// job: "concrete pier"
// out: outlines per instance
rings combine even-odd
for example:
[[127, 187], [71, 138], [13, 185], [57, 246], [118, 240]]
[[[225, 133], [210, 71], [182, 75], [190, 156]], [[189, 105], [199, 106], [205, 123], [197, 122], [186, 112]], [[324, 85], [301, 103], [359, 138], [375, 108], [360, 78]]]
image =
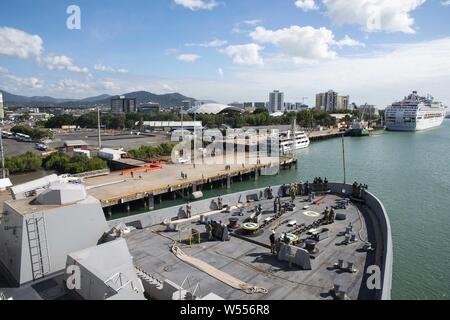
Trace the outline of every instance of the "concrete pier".
[[[167, 194], [173, 199], [177, 199], [179, 195], [188, 196], [193, 192], [204, 187], [213, 188], [215, 183], [224, 187], [231, 188], [233, 181], [242, 181], [246, 179], [250, 179], [254, 176], [257, 181], [259, 172], [277, 165], [273, 158], [265, 157], [261, 157], [257, 164], [235, 163], [234, 159], [244, 159], [249, 162], [246, 158], [246, 154], [234, 154], [227, 157], [228, 156], [210, 158], [206, 160], [214, 160], [214, 164], [205, 164], [193, 166], [192, 164], [166, 164], [163, 169], [153, 171], [138, 173], [143, 178], [133, 177], [130, 175], [122, 175], [121, 172], [114, 172], [108, 175], [84, 179], [84, 183], [88, 189], [89, 194], [100, 200], [103, 208], [107, 208], [115, 206], [119, 204], [126, 204], [126, 210], [128, 211], [130, 207], [129, 203], [137, 200], [146, 199], [148, 195], [152, 195], [152, 199], [157, 196], [160, 203], [163, 195]], [[280, 169], [289, 167], [296, 163], [297, 159], [291, 155], [280, 157], [278, 164]], [[181, 177], [181, 172], [187, 174], [188, 178], [183, 180]], [[153, 200], [147, 204], [151, 210], [153, 205]], [[227, 167], [227, 163], [233, 163]]]

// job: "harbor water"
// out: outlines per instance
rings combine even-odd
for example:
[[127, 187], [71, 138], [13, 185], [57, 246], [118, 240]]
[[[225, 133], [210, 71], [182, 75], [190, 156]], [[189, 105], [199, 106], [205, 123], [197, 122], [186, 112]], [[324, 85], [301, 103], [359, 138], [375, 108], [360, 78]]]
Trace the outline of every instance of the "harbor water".
[[[379, 197], [384, 204], [390, 217], [394, 244], [394, 261], [392, 299], [450, 299], [450, 247], [450, 120], [445, 120], [441, 127], [421, 132], [383, 132], [375, 133], [369, 137], [345, 137], [346, 165], [346, 179], [348, 184], [356, 181], [368, 184], [369, 190]], [[262, 177], [257, 181], [251, 180], [233, 183], [231, 189], [218, 189], [204, 191], [205, 197], [211, 197], [226, 193], [232, 193], [262, 186], [275, 185], [303, 180], [311, 181], [317, 176], [327, 177], [329, 181], [342, 182], [343, 178], [341, 138], [311, 143], [310, 148], [298, 152], [299, 161], [296, 169], [282, 170], [279, 175]], [[183, 199], [164, 202], [156, 208], [185, 203]], [[143, 208], [137, 208], [132, 214], [144, 212]], [[117, 218], [125, 214], [116, 212], [112, 218]]]

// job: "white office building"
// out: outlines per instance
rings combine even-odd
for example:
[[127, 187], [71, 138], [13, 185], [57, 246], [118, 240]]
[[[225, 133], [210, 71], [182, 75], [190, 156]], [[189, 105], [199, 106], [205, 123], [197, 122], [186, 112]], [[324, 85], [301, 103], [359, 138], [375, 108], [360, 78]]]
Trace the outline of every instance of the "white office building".
[[275, 90], [269, 94], [269, 111], [270, 113], [281, 112], [285, 111], [284, 98], [284, 93], [281, 92], [277, 90]]

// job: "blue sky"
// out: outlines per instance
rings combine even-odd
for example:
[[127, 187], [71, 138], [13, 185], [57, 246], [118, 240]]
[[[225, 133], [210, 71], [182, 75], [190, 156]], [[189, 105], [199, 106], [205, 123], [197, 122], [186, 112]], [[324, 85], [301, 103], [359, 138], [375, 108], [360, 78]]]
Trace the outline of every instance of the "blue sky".
[[[134, 0], [126, 1], [104, 0], [75, 1], [51, 0], [2, 0], [0, 14], [0, 88], [13, 93], [27, 95], [51, 95], [56, 97], [75, 98], [107, 93], [116, 94], [137, 90], [145, 90], [157, 93], [177, 92], [200, 99], [210, 99], [225, 103], [236, 101], [266, 101], [270, 90], [278, 89], [285, 92], [287, 101], [295, 102], [306, 96], [308, 104], [314, 104], [314, 93], [331, 89], [347, 94], [357, 103], [374, 103], [382, 107], [414, 90], [432, 94], [448, 104], [450, 100], [448, 85], [450, 78], [450, 2], [434, 0], [225, 0]], [[78, 5], [81, 11], [81, 30], [70, 30], [65, 26], [68, 15], [65, 11], [69, 5]]]

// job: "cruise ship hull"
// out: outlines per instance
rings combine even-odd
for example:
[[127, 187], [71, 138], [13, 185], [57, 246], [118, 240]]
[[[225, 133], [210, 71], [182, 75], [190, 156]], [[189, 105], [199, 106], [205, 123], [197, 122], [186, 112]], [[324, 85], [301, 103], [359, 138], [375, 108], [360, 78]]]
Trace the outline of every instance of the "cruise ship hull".
[[415, 123], [387, 123], [386, 126], [386, 130], [391, 131], [420, 131], [429, 129], [434, 128], [439, 126], [443, 123], [444, 117], [440, 117], [442, 118], [437, 118], [431, 119], [424, 121], [419, 121]]

